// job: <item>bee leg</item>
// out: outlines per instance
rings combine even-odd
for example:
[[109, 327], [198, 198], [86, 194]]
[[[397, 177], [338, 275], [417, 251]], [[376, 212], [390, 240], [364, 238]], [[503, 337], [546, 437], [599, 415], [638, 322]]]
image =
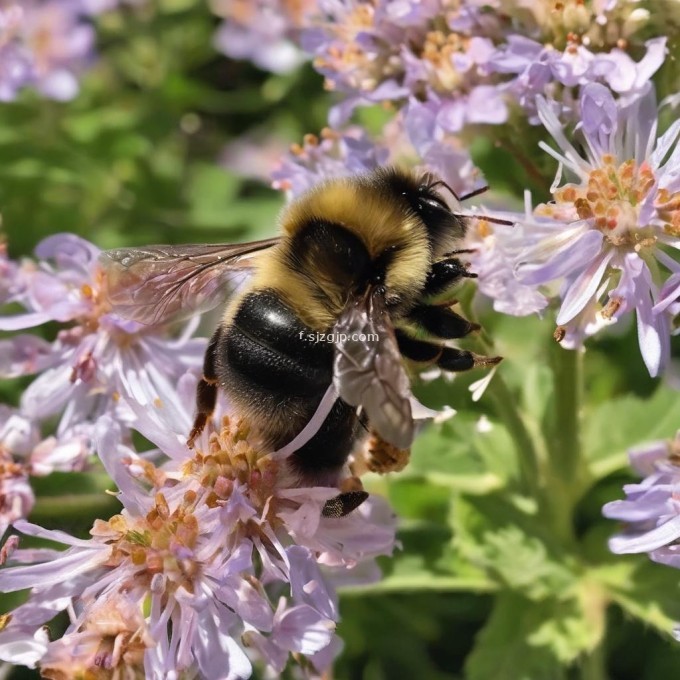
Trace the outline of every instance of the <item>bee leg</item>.
[[[427, 296], [434, 296], [450, 288], [462, 278], [476, 278], [478, 274], [470, 273], [468, 265], [463, 263], [455, 257], [447, 257], [447, 258], [434, 263], [428, 274], [423, 292]], [[452, 255], [458, 253], [468, 251], [455, 251], [447, 255]]]
[[498, 364], [502, 359], [502, 357], [485, 357], [469, 351], [455, 348], [443, 347], [441, 355], [435, 364], [443, 370], [454, 372], [466, 371], [472, 368], [492, 366]]
[[217, 397], [217, 377], [215, 367], [215, 358], [216, 350], [220, 337], [221, 330], [219, 327], [213, 335], [206, 351], [203, 369], [203, 376], [197, 385], [196, 394], [196, 414], [192, 429], [187, 440], [188, 447], [193, 448], [195, 441], [201, 434], [214, 410]]
[[491, 366], [500, 362], [503, 357], [485, 357], [466, 350], [448, 347], [434, 343], [415, 339], [411, 337], [401, 329], [396, 329], [395, 333], [399, 350], [402, 356], [414, 362], [428, 364], [435, 364], [443, 370], [455, 372], [465, 371], [477, 367]]
[[327, 501], [324, 506], [322, 512], [322, 517], [333, 518], [339, 518], [347, 515], [362, 504], [368, 498], [369, 494], [363, 491], [351, 491], [343, 492]]
[[403, 329], [395, 328], [395, 334], [399, 351], [401, 355], [410, 360], [418, 363], [431, 364], [436, 363], [442, 354], [443, 348], [442, 346], [432, 343], [411, 338]]
[[432, 306], [420, 305], [411, 310], [408, 318], [430, 334], [436, 337], [445, 339], [460, 338], [480, 329], [480, 325], [467, 320], [447, 307], [436, 305]]
[[321, 513], [323, 517], [344, 517], [362, 504], [367, 499], [369, 495], [364, 489], [360, 479], [356, 476], [345, 478], [339, 486], [341, 493], [327, 501], [324, 506]]

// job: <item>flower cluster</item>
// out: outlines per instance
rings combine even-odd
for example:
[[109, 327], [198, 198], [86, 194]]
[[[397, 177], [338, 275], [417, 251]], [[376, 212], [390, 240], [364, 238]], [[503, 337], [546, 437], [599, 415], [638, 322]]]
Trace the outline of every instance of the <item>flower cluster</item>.
[[[338, 494], [337, 487], [288, 488], [284, 452], [270, 453], [250, 444], [246, 423], [224, 417], [210, 435], [206, 432], [193, 450], [186, 445], [205, 340], [191, 337], [197, 323], [194, 318], [178, 337], [165, 326], [143, 326], [112, 313], [107, 295], [107, 269], [100, 266], [100, 249], [75, 235], [61, 234], [47, 238], [36, 247], [36, 259], [13, 261], [2, 251], [2, 301], [24, 310], [0, 316], [0, 328], [16, 333], [1, 342], [2, 369], [7, 378], [39, 373], [23, 394], [18, 410], [5, 407], [0, 415], [0, 535], [11, 526], [23, 534], [54, 541], [67, 550], [17, 549], [18, 536], [9, 536], [1, 550], [0, 563], [7, 562], [0, 591], [31, 589], [30, 599], [0, 620], [0, 660], [39, 668], [45, 677], [74, 677], [104, 670], [115, 677], [167, 678], [196, 673], [206, 678], [249, 678], [254, 660], [280, 675], [292, 654], [320, 672], [329, 665], [340, 645], [334, 633], [338, 615], [333, 579], [358, 583], [379, 577], [372, 558], [391, 553], [395, 545], [395, 520], [385, 502], [371, 497], [348, 517], [323, 517], [324, 505]], [[95, 522], [87, 541], [25, 522], [35, 501], [29, 477], [82, 468], [95, 452], [119, 490], [120, 515]], [[71, 623], [61, 637], [52, 641], [44, 628], [61, 611], [67, 612]], [[59, 330], [53, 342], [20, 331], [55, 322]], [[133, 429], [159, 448], [139, 455], [130, 444]], [[41, 429], [58, 416], [55, 434], [43, 438]]]
[[[449, 0], [408, 1], [360, 0], [343, 3], [322, 0], [318, 3], [295, 3], [295, 12], [285, 3], [254, 3], [218, 2], [219, 13], [227, 19], [217, 39], [222, 49], [231, 56], [251, 58], [262, 67], [275, 71], [290, 67], [293, 48], [288, 41], [284, 47], [273, 35], [299, 35], [299, 43], [313, 58], [314, 67], [325, 76], [327, 88], [342, 95], [342, 101], [331, 111], [330, 122], [334, 127], [343, 123], [357, 106], [377, 103], [403, 108], [405, 124], [420, 104], [427, 106], [443, 133], [457, 133], [470, 124], [498, 124], [508, 121], [510, 103], [517, 105], [536, 124], [536, 96], [550, 96], [561, 104], [562, 115], [577, 116], [573, 89], [591, 82], [603, 82], [615, 92], [630, 97], [636, 97], [664, 61], [666, 39], [661, 35], [644, 42], [639, 35], [661, 33], [664, 19], [654, 20], [649, 11], [630, 0], [588, 4], [572, 0], [561, 3], [535, 2], [521, 8], [503, 1], [462, 3]], [[269, 49], [253, 51], [255, 45], [267, 44]]]
[[[99, 248], [72, 234], [58, 234], [43, 240], [36, 248], [36, 260], [13, 261], [5, 256], [3, 271], [4, 302], [25, 308], [21, 313], [0, 315], [0, 329], [6, 331], [33, 329], [49, 322], [58, 323], [56, 338], [50, 342], [37, 335], [20, 332], [0, 341], [0, 373], [5, 379], [38, 374], [22, 395], [19, 409], [12, 417], [12, 422], [22, 422], [25, 432], [38, 433], [42, 424], [58, 417], [56, 432], [42, 443], [30, 434], [31, 445], [7, 442], [4, 446], [7, 463], [21, 468], [23, 474], [43, 474], [54, 469], [65, 470], [82, 469], [92, 452], [92, 430], [98, 418], [106, 413], [127, 428], [131, 421], [130, 411], [123, 397], [133, 398], [140, 405], [162, 405], [171, 413], [173, 400], [165, 398], [173, 393], [176, 382], [188, 369], [200, 367], [206, 343], [204, 339], [190, 337], [196, 325], [195, 320], [189, 323], [183, 333], [177, 336], [166, 327], [145, 326], [122, 318], [111, 312], [106, 295], [106, 274], [99, 265]], [[0, 522], [10, 522], [17, 517], [4, 500], [0, 507]], [[51, 462], [37, 463], [36, 456], [44, 458], [48, 450]], [[26, 461], [29, 449], [33, 452]]]
[[[161, 412], [138, 407], [135, 426], [172, 460], [158, 468], [123, 442], [119, 425], [106, 415], [97, 423], [96, 448], [103, 463], [120, 490], [121, 513], [106, 521], [96, 520], [88, 540], [77, 539], [58, 531], [48, 531], [24, 521], [15, 521], [15, 527], [25, 535], [37, 536], [69, 547], [66, 551], [17, 549], [15, 540], [5, 551], [11, 565], [3, 571], [2, 592], [32, 588], [29, 600], [3, 619], [0, 635], [0, 659], [39, 668], [45, 677], [74, 677], [101, 669], [114, 674], [123, 671], [158, 680], [198, 671], [205, 680], [250, 677], [252, 657], [280, 675], [291, 653], [306, 656], [311, 667], [323, 672], [338, 649], [334, 632], [338, 614], [332, 574], [346, 572], [342, 578], [361, 582], [377, 576], [370, 565], [375, 556], [393, 552], [395, 521], [385, 503], [373, 497], [347, 518], [323, 518], [321, 509], [338, 490], [326, 488], [296, 489], [280, 488], [277, 459], [251, 446], [246, 425], [223, 418], [216, 432], [204, 437], [194, 452], [174, 434]], [[50, 642], [43, 627], [60, 611], [67, 611], [71, 622], [61, 638]], [[196, 381], [186, 376], [179, 392], [189, 394]], [[174, 426], [188, 425], [188, 416]]]
[[406, 108], [405, 119], [408, 123], [410, 102], [424, 102], [436, 112], [438, 123], [445, 132], [458, 132], [467, 123], [502, 123], [507, 115], [504, 103], [490, 78], [487, 63], [494, 49], [491, 40], [458, 28], [455, 24], [457, 12], [436, 1], [422, 3], [402, 2], [381, 2], [319, 3], [319, 15], [302, 37], [302, 44], [314, 57], [314, 65], [326, 78], [327, 87], [344, 95], [343, 100], [331, 114], [330, 121], [334, 126], [345, 120], [356, 106], [369, 103], [395, 103]]
[[[352, 93], [342, 105], [344, 112], [361, 102], [400, 101], [406, 108], [406, 119], [414, 101], [425, 102], [436, 114], [439, 125], [446, 131], [456, 133], [469, 123], [499, 124], [509, 119], [508, 101], [518, 104], [535, 122], [536, 95], [548, 95], [561, 101], [566, 115], [573, 100], [571, 89], [594, 81], [603, 82], [617, 92], [634, 97], [663, 62], [666, 38], [660, 37], [644, 43], [634, 40], [639, 30], [649, 22], [650, 14], [632, 2], [594, 3], [591, 9], [581, 2], [532, 3], [520, 12], [512, 3], [461, 3], [442, 0], [424, 3], [356, 2], [339, 8], [331, 4], [303, 38], [303, 43], [316, 57], [316, 65], [327, 78], [332, 89]], [[629, 56], [629, 51], [642, 53], [638, 62]]]

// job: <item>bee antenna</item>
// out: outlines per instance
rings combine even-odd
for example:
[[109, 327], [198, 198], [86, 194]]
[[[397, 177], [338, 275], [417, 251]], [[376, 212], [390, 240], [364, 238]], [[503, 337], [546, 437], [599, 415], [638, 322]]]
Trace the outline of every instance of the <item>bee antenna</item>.
[[506, 225], [510, 226], [516, 224], [516, 222], [499, 218], [492, 217], [488, 215], [470, 214], [454, 213], [455, 217], [484, 220], [495, 224]]
[[438, 186], [442, 186], [448, 190], [456, 200], [460, 202], [462, 200], [454, 190], [447, 183], [442, 180], [437, 180], [426, 187], [431, 190]]
[[461, 196], [458, 195], [447, 183], [442, 180], [437, 180], [429, 185], [427, 189], [432, 189], [438, 186], [442, 186], [448, 190], [452, 194], [454, 198], [460, 202], [464, 201], [484, 193], [489, 190], [489, 186], [485, 185]]
[[[428, 189], [432, 189], [438, 186], [443, 186], [460, 202], [471, 198], [486, 192], [489, 188], [489, 186], [485, 185], [459, 197], [457, 193], [445, 182], [439, 179], [428, 185]], [[495, 218], [487, 215], [474, 215], [454, 213], [454, 216], [464, 218], [469, 218], [485, 220], [492, 223], [503, 225], [513, 225], [515, 222], [499, 218]]]
[[485, 185], [478, 188], [460, 197], [459, 201], [464, 201], [471, 198], [484, 193], [489, 190], [489, 185]]

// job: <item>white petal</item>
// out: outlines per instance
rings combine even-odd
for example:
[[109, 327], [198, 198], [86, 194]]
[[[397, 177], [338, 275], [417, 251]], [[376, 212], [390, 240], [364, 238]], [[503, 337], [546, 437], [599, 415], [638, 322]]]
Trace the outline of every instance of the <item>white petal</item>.
[[40, 628], [32, 634], [26, 630], [7, 628], [0, 637], [0, 659], [9, 663], [34, 668], [46, 652], [49, 641], [48, 629]]
[[680, 516], [676, 516], [664, 524], [652, 530], [640, 535], [632, 536], [621, 535], [612, 537], [609, 542], [609, 547], [611, 551], [618, 554], [648, 552], [669, 544], [680, 537]]
[[603, 237], [601, 232], [590, 229], [586, 223], [581, 223], [576, 227], [566, 229], [542, 240], [535, 246], [528, 249], [520, 254], [516, 270], [516, 277], [522, 284], [542, 284], [566, 276], [580, 270], [599, 254], [601, 249]]
[[334, 623], [321, 615], [314, 609], [307, 605], [301, 605], [285, 610], [278, 619], [274, 633], [276, 643], [284, 649], [305, 654], [313, 654], [326, 647], [331, 641], [335, 627]]
[[556, 321], [557, 325], [564, 325], [570, 321], [581, 311], [596, 292], [608, 265], [613, 255], [613, 250], [595, 259], [577, 278], [570, 286], [564, 300]]
[[243, 651], [230, 635], [226, 625], [217, 614], [215, 609], [208, 609], [202, 617], [195, 634], [193, 648], [202, 676], [206, 680], [244, 680], [250, 677], [252, 670], [251, 664]]

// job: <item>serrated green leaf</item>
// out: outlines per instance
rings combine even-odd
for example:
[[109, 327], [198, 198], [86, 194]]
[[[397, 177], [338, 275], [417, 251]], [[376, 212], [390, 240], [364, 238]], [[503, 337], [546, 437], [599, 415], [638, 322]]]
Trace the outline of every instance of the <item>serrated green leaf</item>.
[[591, 572], [592, 577], [597, 579], [607, 587], [609, 595], [614, 602], [630, 615], [668, 636], [680, 620], [680, 574], [677, 570], [651, 562], [646, 555], [631, 555], [629, 556], [618, 556], [609, 564], [601, 566]]
[[563, 554], [553, 552], [548, 548], [549, 533], [541, 535], [540, 518], [530, 516], [504, 499], [494, 496], [482, 498], [458, 498], [452, 507], [451, 524], [454, 534], [453, 545], [465, 559], [482, 568], [503, 587], [507, 587], [522, 593], [527, 599], [540, 600], [562, 592], [566, 598], [575, 586], [575, 575]]

